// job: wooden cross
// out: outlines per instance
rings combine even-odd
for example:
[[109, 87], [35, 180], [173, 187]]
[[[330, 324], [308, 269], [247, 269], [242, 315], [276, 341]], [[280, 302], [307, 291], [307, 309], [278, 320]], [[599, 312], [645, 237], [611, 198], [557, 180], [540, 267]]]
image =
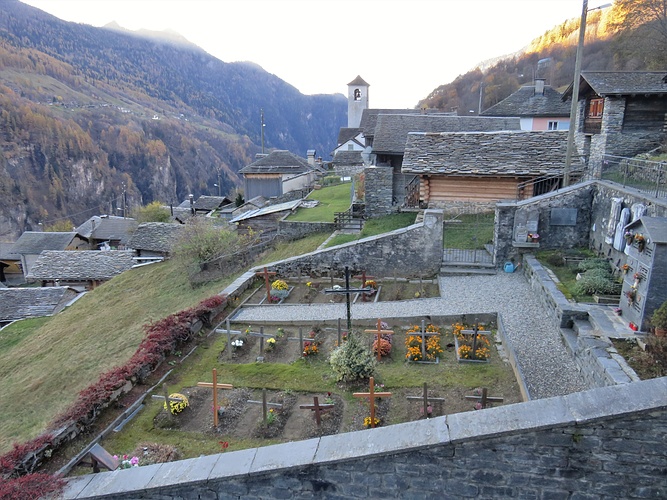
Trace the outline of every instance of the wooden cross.
[[299, 355], [302, 356], [303, 354], [304, 349], [304, 345], [303, 328], [299, 326], [299, 336], [297, 337], [288, 337], [287, 340], [290, 341], [299, 341]]
[[217, 369], [213, 367], [212, 374], [212, 383], [204, 382], [200, 382], [196, 385], [199, 387], [205, 387], [213, 389], [213, 424], [217, 429], [218, 423], [218, 389], [233, 389], [233, 386], [229, 384], [219, 384], [217, 381]]
[[269, 279], [269, 276], [273, 276], [277, 274], [276, 272], [269, 272], [266, 266], [265, 268], [264, 266], [263, 271], [254, 273], [257, 276], [263, 276], [265, 281], [266, 293], [266, 301], [270, 303], [270, 295], [271, 287]]
[[428, 409], [430, 405], [430, 401], [434, 402], [436, 401], [440, 402], [444, 402], [446, 398], [432, 398], [434, 397], [429, 398], [428, 395], [427, 383], [425, 382], [423, 385], [423, 396], [406, 396], [407, 400], [419, 400], [423, 401], [423, 413], [425, 418], [430, 418], [429, 415]]
[[216, 333], [227, 333], [227, 343], [226, 348], [229, 353], [229, 358], [232, 359], [233, 351], [231, 343], [231, 338], [233, 334], [237, 335], [242, 333], [241, 331], [231, 330], [230, 325], [230, 321], [229, 316], [226, 320], [226, 330], [220, 329], [216, 329]]
[[370, 377], [370, 389], [368, 393], [353, 393], [353, 397], [364, 398], [368, 398], [370, 403], [370, 417], [371, 427], [374, 428], [375, 426], [375, 398], [387, 397], [391, 397], [393, 393], [387, 392], [375, 392], [375, 388], [374, 377]]
[[314, 403], [311, 405], [300, 405], [299, 408], [302, 409], [308, 409], [315, 412], [315, 416], [317, 425], [319, 428], [321, 424], [321, 412], [329, 410], [334, 407], [334, 404], [326, 404], [320, 405], [318, 397], [314, 395]]
[[259, 361], [263, 361], [264, 339], [275, 338], [275, 336], [270, 334], [264, 334], [264, 327], [261, 325], [259, 333], [255, 332], [247, 332], [246, 334], [249, 336], [259, 337], [260, 341], [260, 353], [257, 359]]
[[487, 335], [487, 333], [482, 331], [480, 334], [479, 326], [477, 322], [473, 325], [473, 330], [462, 330], [461, 333], [464, 334], [472, 335], [472, 346], [471, 359], [477, 359], [476, 356], [477, 347], [478, 335], [479, 334]]
[[349, 268], [346, 265], [345, 270], [345, 288], [339, 288], [325, 289], [323, 293], [330, 294], [346, 294], [347, 324], [348, 335], [351, 331], [351, 310], [350, 295], [356, 293], [366, 293], [372, 290], [370, 287], [365, 287], [356, 289], [350, 288], [349, 280], [350, 280]]
[[441, 334], [438, 332], [426, 332], [425, 320], [421, 320], [421, 328], [420, 332], [421, 338], [421, 342], [422, 360], [426, 361], [426, 336], [437, 336]]
[[263, 423], [267, 426], [268, 412], [268, 406], [279, 407], [277, 408], [282, 408], [282, 404], [276, 403], [271, 403], [267, 402], [266, 389], [262, 389], [262, 401], [251, 400], [247, 400], [247, 403], [252, 404], [262, 404]]
[[391, 334], [395, 333], [391, 330], [382, 330], [382, 323], [381, 319], [377, 319], [377, 326], [376, 330], [364, 330], [365, 333], [376, 333], [376, 340], [377, 360], [380, 361], [381, 359], [381, 354], [380, 343], [382, 334]]
[[481, 409], [487, 408], [487, 404], [498, 402], [503, 403], [503, 397], [494, 397], [488, 396], [488, 392], [487, 388], [482, 388], [482, 395], [477, 395], [465, 396], [466, 399], [473, 400], [477, 400], [481, 405]]
[[[357, 279], [361, 279], [362, 284], [360, 285], [365, 288], [367, 279], [372, 279], [376, 277], [369, 275], [367, 277], [365, 269], [363, 270], [360, 275], [353, 276], [353, 278]], [[362, 292], [362, 301], [366, 303], [366, 294]]]

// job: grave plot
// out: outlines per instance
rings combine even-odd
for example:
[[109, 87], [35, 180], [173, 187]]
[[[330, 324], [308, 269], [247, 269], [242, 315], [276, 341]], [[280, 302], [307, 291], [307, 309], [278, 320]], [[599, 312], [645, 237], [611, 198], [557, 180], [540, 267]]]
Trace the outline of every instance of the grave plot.
[[[409, 320], [388, 323], [378, 320], [353, 323], [353, 334], [369, 348], [391, 335], [391, 349], [383, 354], [377, 363], [376, 352], [373, 358], [376, 366], [372, 385], [368, 380], [339, 384], [327, 358], [340, 342], [338, 322], [299, 326], [275, 324], [251, 325], [230, 324], [229, 341], [242, 339], [244, 344], [230, 351], [225, 327], [212, 334], [210, 348], [201, 350], [191, 368], [197, 375], [180, 375], [189, 381], [183, 385], [171, 380], [169, 398], [179, 393], [188, 399], [189, 405], [176, 415], [164, 410], [164, 399], [148, 400], [148, 406], [115, 436], [105, 439], [104, 448], [115, 453], [124, 453], [144, 443], [158, 442], [177, 443], [185, 458], [206, 454], [371, 428], [482, 408], [489, 405], [508, 404], [522, 401], [520, 391], [510, 366], [502, 361], [493, 347], [487, 364], [461, 364], [457, 362], [451, 325], [429, 325], [418, 320], [416, 325]], [[437, 336], [439, 332], [438, 363], [409, 360], [406, 338], [415, 337], [419, 340], [418, 352]], [[217, 386], [217, 401], [213, 400], [213, 379]], [[340, 343], [344, 341], [342, 327]], [[213, 424], [217, 414], [218, 425]]]

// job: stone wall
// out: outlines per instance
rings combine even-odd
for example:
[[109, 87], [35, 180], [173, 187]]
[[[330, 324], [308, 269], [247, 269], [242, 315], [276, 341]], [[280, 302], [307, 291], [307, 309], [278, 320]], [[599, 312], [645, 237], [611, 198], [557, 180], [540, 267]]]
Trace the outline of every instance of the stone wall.
[[346, 266], [357, 273], [363, 270], [370, 274], [386, 276], [419, 277], [430, 277], [438, 274], [441, 265], [443, 250], [443, 213], [438, 210], [425, 210], [424, 221], [405, 228], [307, 254], [266, 265], [282, 275], [311, 275], [315, 276], [327, 274], [331, 271], [342, 273]]
[[[518, 261], [522, 253], [546, 249], [588, 247], [589, 237], [591, 207], [593, 200], [594, 182], [588, 182], [518, 202], [501, 202], [496, 205], [495, 228], [494, 227], [495, 262], [501, 264], [509, 260]], [[521, 246], [514, 243], [514, 218], [517, 210], [535, 210], [539, 212], [538, 234], [540, 235], [539, 245]], [[551, 216], [553, 208], [570, 208], [577, 209], [576, 225], [554, 225]]]
[[598, 389], [569, 395], [331, 436], [168, 463], [71, 478], [63, 499], [97, 498], [174, 500], [184, 498], [277, 498], [312, 497], [333, 499], [398, 497], [419, 498], [565, 498], [576, 499], [629, 498], [667, 498], [667, 378]]
[[386, 167], [373, 166], [364, 169], [365, 179], [365, 191], [366, 217], [373, 218], [379, 217], [393, 213], [398, 209], [392, 205], [393, 187], [393, 171], [391, 167]]
[[294, 240], [302, 238], [310, 234], [325, 232], [330, 233], [334, 232], [336, 228], [334, 223], [324, 222], [313, 222], [291, 221], [286, 220], [284, 218], [278, 221], [278, 236], [283, 239]]

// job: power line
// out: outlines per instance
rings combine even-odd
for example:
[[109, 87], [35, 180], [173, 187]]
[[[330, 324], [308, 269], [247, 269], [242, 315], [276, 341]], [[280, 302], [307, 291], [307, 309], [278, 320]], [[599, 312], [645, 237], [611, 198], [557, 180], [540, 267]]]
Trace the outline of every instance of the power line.
[[[70, 214], [56, 218], [51, 219], [46, 221], [42, 221], [42, 224], [47, 224], [67, 219], [94, 211], [101, 211], [100, 209], [107, 205], [107, 202], [105, 202], [88, 209], [76, 213]], [[121, 197], [117, 197], [111, 199], [108, 203], [110, 204], [118, 201]]]

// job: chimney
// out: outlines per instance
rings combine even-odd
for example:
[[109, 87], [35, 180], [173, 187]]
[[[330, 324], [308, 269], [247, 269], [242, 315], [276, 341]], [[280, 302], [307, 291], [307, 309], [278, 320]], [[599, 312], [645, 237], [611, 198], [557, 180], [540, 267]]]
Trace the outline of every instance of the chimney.
[[544, 95], [544, 93], [545, 79], [537, 79], [536, 77], [535, 82], [535, 89], [534, 94], [537, 95]]
[[315, 160], [316, 150], [312, 149], [308, 150], [307, 149], [307, 154], [308, 164], [312, 166], [316, 165], [315, 164]]
[[194, 197], [193, 194], [189, 194], [189, 199], [191, 215], [195, 215], [194, 201]]

